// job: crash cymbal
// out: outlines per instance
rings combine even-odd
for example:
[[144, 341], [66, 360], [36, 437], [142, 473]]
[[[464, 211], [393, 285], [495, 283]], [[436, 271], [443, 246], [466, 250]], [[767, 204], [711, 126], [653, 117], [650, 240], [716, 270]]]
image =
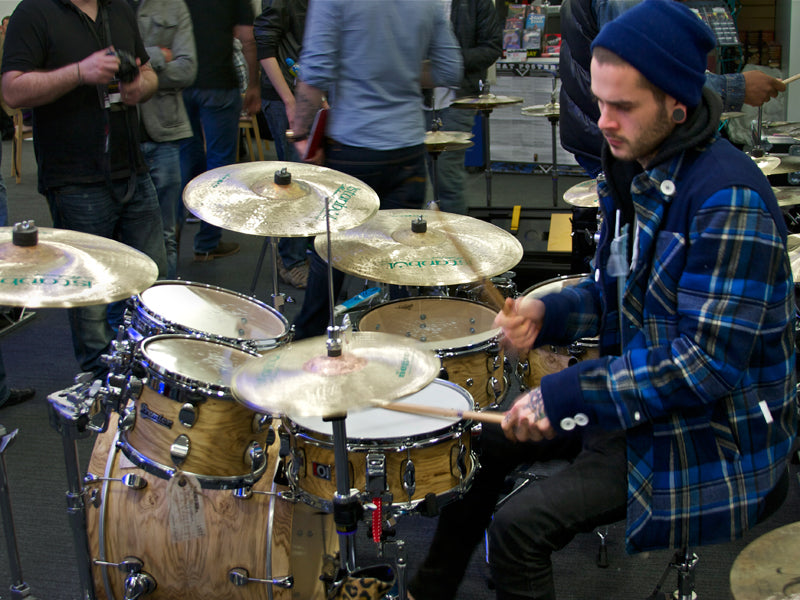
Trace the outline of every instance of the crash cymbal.
[[441, 367], [440, 360], [433, 351], [424, 349], [418, 341], [391, 334], [349, 331], [344, 334], [341, 356], [329, 357], [327, 351], [327, 337], [323, 336], [298, 341], [269, 351], [261, 356], [248, 361], [234, 372], [232, 380], [232, 392], [239, 402], [257, 412], [326, 417], [342, 415], [351, 410], [374, 405], [374, 400], [393, 400], [417, 392], [433, 381]]
[[379, 199], [374, 190], [356, 178], [334, 170], [305, 163], [258, 161], [228, 165], [210, 170], [196, 177], [188, 183], [183, 192], [184, 203], [193, 214], [211, 224], [240, 233], [278, 237], [301, 237], [317, 235], [326, 232], [325, 197], [330, 197], [331, 216], [330, 223], [333, 231], [356, 226], [371, 217], [379, 208]]
[[564, 201], [573, 206], [590, 208], [598, 206], [597, 180], [589, 180], [573, 186], [564, 193]]
[[768, 175], [780, 175], [800, 171], [800, 156], [781, 154], [780, 155], [774, 154], [769, 156], [779, 159], [779, 164], [771, 169], [768, 173], [764, 173]]
[[772, 189], [776, 197], [779, 206], [787, 206], [800, 205], [800, 187], [792, 186], [781, 186], [777, 187], [773, 186]]
[[523, 102], [523, 98], [519, 97], [503, 96], [497, 96], [493, 94], [484, 94], [474, 97], [464, 97], [455, 99], [451, 104], [451, 107], [465, 109], [475, 109], [484, 110], [507, 105], [515, 104]]
[[550, 103], [542, 105], [534, 105], [522, 108], [521, 113], [527, 116], [550, 117], [558, 117], [560, 113], [560, 108], [559, 103]]
[[[468, 283], [504, 273], [518, 264], [523, 254], [522, 245], [512, 234], [490, 223], [467, 216], [431, 210], [392, 209], [379, 211], [374, 217], [359, 227], [331, 234], [331, 243], [333, 267], [351, 274], [387, 284], [432, 286]], [[327, 236], [318, 236], [315, 240], [315, 247], [320, 256], [327, 258]]]
[[[2, 269], [0, 276], [0, 305], [31, 307], [73, 307], [103, 304], [127, 298], [148, 288], [157, 278], [158, 270], [154, 261], [144, 254], [126, 245], [107, 238], [70, 230], [36, 227], [31, 220], [14, 226], [0, 228], [0, 262]], [[17, 244], [34, 242], [26, 246]]]
[[439, 152], [465, 149], [474, 146], [473, 142], [469, 140], [474, 136], [471, 132], [451, 131], [438, 131], [427, 131], [424, 143], [428, 152]]
[[789, 234], [787, 240], [787, 250], [789, 254], [794, 283], [800, 283], [800, 234]]
[[735, 600], [787, 600], [800, 597], [800, 564], [797, 559], [800, 555], [800, 522], [795, 522], [775, 529], [759, 537], [745, 547], [734, 561], [730, 574], [730, 586], [732, 595]]
[[756, 156], [751, 156], [752, 159], [763, 173], [767, 175], [773, 174], [775, 169], [779, 167], [781, 162], [780, 157], [773, 155], [766, 155], [758, 157]]

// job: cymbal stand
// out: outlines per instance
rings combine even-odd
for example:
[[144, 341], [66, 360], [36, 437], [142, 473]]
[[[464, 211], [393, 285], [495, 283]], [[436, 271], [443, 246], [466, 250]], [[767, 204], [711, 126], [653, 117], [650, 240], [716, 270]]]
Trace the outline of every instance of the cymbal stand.
[[278, 285], [278, 242], [278, 238], [268, 236], [264, 240], [255, 271], [250, 290], [250, 295], [255, 297], [256, 291], [256, 287], [263, 264], [264, 259], [268, 246], [271, 250], [272, 274], [273, 293], [271, 294], [273, 308], [282, 313], [286, 299], [285, 295], [279, 292]]
[[[559, 114], [552, 114], [547, 117], [551, 125], [552, 157], [552, 169], [551, 173], [552, 185], [552, 200], [554, 209], [558, 204], [558, 165], [557, 150], [558, 146], [557, 141], [557, 126], [559, 119]], [[553, 88], [551, 94], [551, 104], [555, 106], [557, 95], [557, 79], [553, 75]]]
[[[483, 153], [485, 181], [486, 179], [486, 195], [487, 207], [492, 207], [492, 174], [490, 158], [490, 116], [493, 110], [491, 107], [484, 107], [480, 109], [482, 116]], [[482, 93], [489, 94], [489, 85], [481, 83], [480, 88]]]
[[[439, 192], [438, 169], [438, 157], [441, 151], [439, 150], [428, 151], [432, 161], [432, 166], [431, 173], [433, 193], [433, 199], [432, 206], [425, 207], [429, 209], [438, 210], [439, 206]], [[431, 131], [439, 131], [442, 126], [442, 121], [438, 114], [438, 109], [433, 109], [433, 117], [431, 127]]]
[[12, 511], [5, 458], [5, 451], [15, 439], [18, 429], [8, 433], [4, 426], [0, 424], [0, 506], [6, 540], [10, 571], [13, 583], [10, 587], [10, 599], [15, 600], [26, 598], [37, 600], [31, 595], [29, 586], [24, 582], [22, 572]]
[[762, 123], [763, 107], [759, 105], [758, 110], [757, 125], [755, 135], [754, 145], [748, 154], [752, 157], [760, 158], [764, 156], [765, 152], [761, 144], [762, 138]]

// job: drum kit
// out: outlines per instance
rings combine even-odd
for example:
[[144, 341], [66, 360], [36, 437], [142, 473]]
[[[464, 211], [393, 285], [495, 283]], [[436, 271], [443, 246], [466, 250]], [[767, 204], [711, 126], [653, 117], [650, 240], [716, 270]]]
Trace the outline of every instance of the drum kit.
[[[457, 297], [417, 297], [389, 302], [367, 311], [352, 331], [331, 325], [327, 336], [293, 342], [290, 326], [279, 310], [250, 297], [210, 285], [184, 281], [156, 281], [157, 267], [147, 256], [113, 240], [24, 222], [0, 231], [0, 254], [4, 262], [0, 304], [31, 307], [73, 307], [127, 300], [124, 323], [105, 358], [110, 372], [104, 382], [79, 375], [73, 386], [48, 395], [52, 426], [62, 435], [68, 486], [68, 514], [77, 554], [82, 598], [322, 598], [345, 577], [357, 571], [353, 533], [361, 521], [368, 521], [376, 544], [395, 544], [398, 598], [406, 598], [403, 540], [391, 540], [393, 518], [410, 513], [432, 514], [467, 491], [480, 464], [472, 444], [482, 422], [499, 422], [501, 415], [484, 410], [499, 405], [508, 386], [505, 361], [493, 319], [497, 311], [481, 301]], [[379, 211], [376, 193], [355, 178], [321, 167], [291, 163], [245, 163], [209, 171], [188, 184], [183, 196], [186, 207], [204, 220], [236, 231], [276, 237], [317, 235], [316, 247], [331, 268], [386, 284], [412, 286], [482, 285], [519, 263], [523, 252], [518, 240], [497, 226], [469, 217], [431, 211]], [[81, 473], [76, 440], [97, 435], [87, 472]]]

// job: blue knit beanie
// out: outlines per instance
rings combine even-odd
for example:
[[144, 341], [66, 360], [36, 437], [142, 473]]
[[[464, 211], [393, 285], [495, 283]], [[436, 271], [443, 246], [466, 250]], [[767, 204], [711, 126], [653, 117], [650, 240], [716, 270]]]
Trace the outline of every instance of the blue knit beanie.
[[697, 106], [701, 98], [701, 91], [704, 84], [708, 53], [715, 47], [716, 41], [709, 27], [691, 10], [676, 0], [645, 0], [603, 26], [591, 46], [592, 50], [599, 46], [609, 50], [633, 66], [651, 83], [690, 108]]

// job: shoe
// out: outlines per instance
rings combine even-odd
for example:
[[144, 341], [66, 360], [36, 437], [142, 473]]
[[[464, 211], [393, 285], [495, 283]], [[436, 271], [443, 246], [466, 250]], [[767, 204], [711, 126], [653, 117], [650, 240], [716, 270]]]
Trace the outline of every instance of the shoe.
[[196, 224], [200, 222], [200, 218], [190, 215], [185, 218], [185, 223], [190, 224]]
[[301, 263], [289, 269], [283, 266], [282, 261], [278, 261], [278, 272], [281, 279], [286, 283], [298, 289], [305, 289], [307, 286], [309, 271], [309, 267], [308, 262]]
[[204, 262], [211, 261], [215, 259], [229, 256], [238, 253], [240, 249], [239, 243], [227, 242], [220, 242], [216, 248], [209, 252], [194, 252], [194, 262]]
[[23, 388], [17, 389], [12, 387], [9, 391], [9, 395], [7, 399], [0, 407], [0, 408], [17, 405], [29, 400], [35, 396], [35, 388]]

